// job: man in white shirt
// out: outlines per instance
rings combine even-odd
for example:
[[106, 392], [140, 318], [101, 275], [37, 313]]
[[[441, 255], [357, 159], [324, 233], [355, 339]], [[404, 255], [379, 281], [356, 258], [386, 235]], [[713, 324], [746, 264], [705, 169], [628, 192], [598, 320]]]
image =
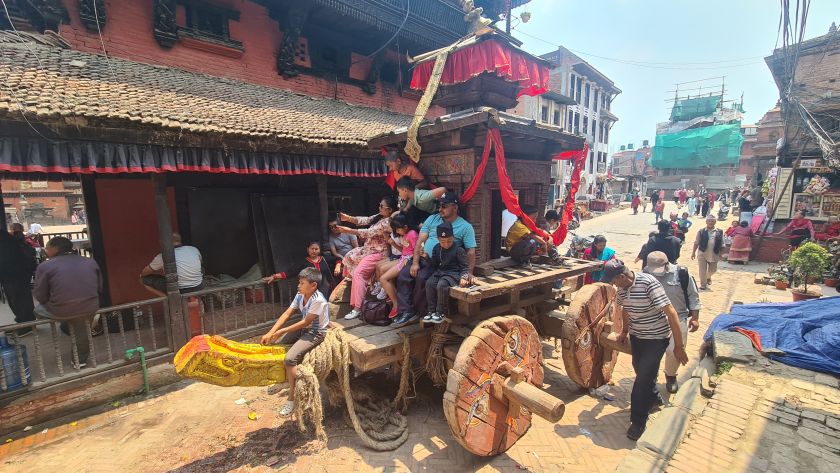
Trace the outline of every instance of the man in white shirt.
[[[183, 294], [197, 291], [204, 288], [203, 281], [202, 259], [199, 250], [195, 247], [182, 245], [180, 233], [173, 233], [172, 238], [175, 249], [175, 258], [178, 277], [179, 290]], [[162, 255], [158, 254], [153, 259], [141, 272], [141, 282], [149, 291], [161, 297], [166, 296], [166, 283]]]

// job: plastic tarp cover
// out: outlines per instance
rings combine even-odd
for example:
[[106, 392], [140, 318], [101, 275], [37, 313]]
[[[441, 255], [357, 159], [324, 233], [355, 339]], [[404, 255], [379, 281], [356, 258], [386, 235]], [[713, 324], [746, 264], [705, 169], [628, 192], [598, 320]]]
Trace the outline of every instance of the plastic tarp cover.
[[656, 168], [697, 168], [705, 166], [717, 166], [727, 164], [737, 165], [741, 154], [741, 148], [744, 138], [740, 131], [740, 123], [717, 125], [690, 129], [674, 133], [657, 135], [651, 159], [651, 165]]
[[676, 100], [671, 112], [670, 121], [674, 122], [690, 120], [697, 117], [711, 115], [714, 113], [721, 101], [721, 96], [717, 95], [715, 96], [701, 97], [682, 99]]
[[704, 336], [706, 342], [710, 341], [713, 333], [717, 331], [731, 331], [738, 327], [756, 332], [760, 335], [763, 348], [767, 351], [771, 348], [781, 350], [785, 355], [776, 355], [768, 354], [769, 358], [789, 365], [810, 370], [840, 375], [840, 296], [834, 296], [793, 303], [766, 303], [739, 305], [733, 306], [731, 313], [719, 315], [711, 324]]

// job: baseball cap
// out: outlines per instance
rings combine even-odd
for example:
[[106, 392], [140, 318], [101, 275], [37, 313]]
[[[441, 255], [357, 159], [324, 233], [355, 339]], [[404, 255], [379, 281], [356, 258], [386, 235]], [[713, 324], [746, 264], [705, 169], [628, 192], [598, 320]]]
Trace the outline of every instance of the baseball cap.
[[438, 238], [444, 238], [453, 236], [453, 228], [450, 222], [446, 222], [441, 224], [436, 227], [436, 233]]
[[668, 260], [666, 255], [660, 251], [654, 251], [647, 255], [647, 264], [644, 268], [644, 272], [657, 276], [663, 276], [667, 271]]
[[457, 204], [459, 203], [458, 196], [454, 192], [448, 191], [443, 193], [437, 201], [441, 204], [448, 204], [452, 203]]
[[619, 275], [624, 273], [625, 269], [625, 264], [621, 260], [615, 259], [611, 259], [606, 262], [603, 269], [604, 275], [600, 281], [606, 283], [611, 283], [614, 278]]

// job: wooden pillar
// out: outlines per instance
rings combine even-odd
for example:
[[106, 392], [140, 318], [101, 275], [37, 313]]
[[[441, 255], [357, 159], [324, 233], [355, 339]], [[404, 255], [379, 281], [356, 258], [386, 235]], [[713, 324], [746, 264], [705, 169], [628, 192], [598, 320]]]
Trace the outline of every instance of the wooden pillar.
[[166, 178], [164, 174], [153, 174], [152, 179], [159, 238], [166, 282], [167, 301], [171, 323], [173, 340], [177, 349], [189, 340], [187, 336], [190, 332], [181, 299], [178, 283], [177, 269], [172, 238], [171, 212], [169, 206], [166, 185]]
[[327, 181], [328, 177], [325, 175], [318, 175], [316, 178], [319, 201], [320, 224], [321, 232], [321, 240], [323, 244], [329, 241], [329, 232], [328, 227], [329, 215], [327, 189]]
[[0, 205], [3, 209], [2, 221], [0, 219], [0, 231], [7, 232], [8, 230], [8, 223], [6, 219], [5, 205], [2, 193], [2, 182], [0, 182]]

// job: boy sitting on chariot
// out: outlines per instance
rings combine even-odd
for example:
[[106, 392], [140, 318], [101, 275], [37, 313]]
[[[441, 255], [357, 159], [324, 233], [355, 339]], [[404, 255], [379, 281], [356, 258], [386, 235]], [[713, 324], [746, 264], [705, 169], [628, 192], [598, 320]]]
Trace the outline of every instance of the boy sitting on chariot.
[[448, 221], [436, 227], [436, 234], [439, 242], [433, 249], [430, 261], [431, 266], [435, 268], [434, 272], [426, 281], [426, 297], [430, 312], [422, 319], [422, 323], [429, 323], [438, 324], [444, 321], [448, 311], [449, 289], [457, 285], [465, 287], [470, 283], [470, 275], [466, 252], [463, 247], [454, 244], [454, 234], [452, 225]]
[[[318, 269], [308, 267], [299, 272], [298, 279], [298, 292], [291, 304], [281, 315], [271, 329], [261, 337], [261, 344], [266, 345], [276, 343], [279, 338], [287, 333], [298, 333], [299, 337], [287, 352], [284, 360], [289, 387], [288, 402], [280, 409], [280, 415], [287, 416], [293, 412], [295, 406], [294, 395], [296, 375], [296, 367], [300, 362], [305, 354], [323, 342], [329, 325], [329, 312], [328, 301], [318, 289], [322, 276]], [[284, 326], [291, 316], [297, 309], [301, 314], [301, 320], [288, 326]]]

